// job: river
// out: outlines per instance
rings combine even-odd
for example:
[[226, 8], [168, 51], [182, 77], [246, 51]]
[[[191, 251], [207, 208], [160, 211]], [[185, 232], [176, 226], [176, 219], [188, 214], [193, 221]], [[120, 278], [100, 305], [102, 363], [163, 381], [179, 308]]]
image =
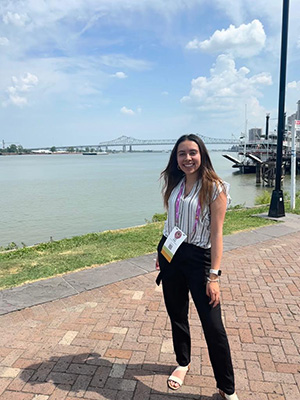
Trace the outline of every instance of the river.
[[[158, 212], [164, 212], [160, 190], [159, 175], [166, 165], [170, 154], [166, 152], [146, 152], [144, 153], [119, 153], [99, 156], [67, 155], [40, 155], [0, 156], [0, 246], [6, 246], [12, 242], [29, 245], [49, 241], [51, 237], [55, 240], [87, 233], [134, 226], [143, 224]], [[255, 175], [245, 175], [235, 174], [230, 162], [222, 157], [222, 151], [211, 151], [210, 154], [217, 173], [231, 185], [232, 205], [242, 204], [252, 206], [257, 195], [266, 189], [255, 185]], [[289, 185], [287, 176], [285, 180], [285, 189]]]

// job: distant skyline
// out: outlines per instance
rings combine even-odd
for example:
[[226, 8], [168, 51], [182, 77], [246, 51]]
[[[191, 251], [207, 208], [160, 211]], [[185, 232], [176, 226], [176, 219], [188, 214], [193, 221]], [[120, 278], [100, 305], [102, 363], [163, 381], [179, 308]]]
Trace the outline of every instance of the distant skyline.
[[[1, 129], [0, 140], [8, 144], [15, 143], [28, 147], [65, 146], [108, 141], [124, 135], [140, 139], [176, 138], [185, 133], [196, 133], [218, 138], [239, 137], [245, 126], [245, 105], [247, 105], [248, 128], [259, 127], [264, 129], [266, 112], [271, 114], [271, 130], [277, 126], [282, 8], [282, 1], [224, 0], [76, 0], [68, 1], [0, 0], [0, 107]], [[287, 115], [295, 113], [300, 95], [300, 9], [298, 0], [290, 0], [286, 107]]]

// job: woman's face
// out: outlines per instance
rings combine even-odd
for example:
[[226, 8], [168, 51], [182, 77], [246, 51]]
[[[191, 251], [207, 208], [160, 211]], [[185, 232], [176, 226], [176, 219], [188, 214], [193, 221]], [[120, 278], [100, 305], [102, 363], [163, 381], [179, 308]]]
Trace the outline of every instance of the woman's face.
[[199, 148], [196, 142], [188, 140], [185, 140], [179, 144], [177, 151], [177, 162], [179, 167], [187, 176], [191, 176], [198, 173], [197, 172], [200, 167], [201, 163], [201, 157]]

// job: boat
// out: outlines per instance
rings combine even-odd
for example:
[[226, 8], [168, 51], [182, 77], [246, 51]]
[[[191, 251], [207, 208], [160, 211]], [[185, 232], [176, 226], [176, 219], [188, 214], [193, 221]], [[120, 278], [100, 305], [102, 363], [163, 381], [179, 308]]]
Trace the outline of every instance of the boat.
[[[240, 172], [245, 174], [250, 173], [256, 173], [256, 164], [261, 164], [268, 161], [272, 161], [276, 160], [277, 138], [277, 133], [273, 131], [266, 140], [265, 137], [261, 137], [255, 140], [249, 140], [245, 141], [244, 135], [240, 137], [240, 141], [237, 150], [238, 158], [234, 157], [229, 154], [223, 154], [223, 157], [234, 163], [233, 164], [232, 167], [240, 170]], [[283, 141], [283, 152], [286, 153], [289, 147], [287, 141]]]
[[90, 152], [84, 152], [81, 154], [86, 155], [107, 155], [110, 153], [102, 151], [100, 152], [92, 152], [88, 151]]
[[[267, 115], [266, 132], [264, 136], [261, 128], [253, 128], [249, 130], [248, 140], [245, 134], [241, 135], [237, 148], [238, 158], [234, 157], [229, 154], [223, 154], [224, 157], [233, 163], [232, 167], [238, 169], [242, 173], [256, 173], [258, 165], [271, 164], [276, 163], [277, 145], [277, 131], [275, 130], [269, 134], [268, 127], [268, 121], [269, 115]], [[290, 169], [292, 148], [292, 127], [294, 125], [296, 130], [295, 135], [295, 148], [297, 163], [297, 170], [300, 159], [300, 130], [298, 130], [294, 124], [297, 119], [297, 115], [300, 119], [300, 100], [298, 103], [298, 111], [289, 117], [288, 120], [283, 137], [282, 148], [283, 153], [282, 158], [286, 172]], [[247, 132], [247, 123], [244, 131]]]
[[[277, 143], [277, 134], [275, 130], [267, 139], [263, 137], [255, 141], [241, 141], [238, 147], [238, 159], [230, 154], [223, 154], [223, 157], [227, 159], [233, 163], [232, 167], [239, 170], [242, 174], [256, 173], [257, 165], [259, 164], [272, 163], [276, 163]], [[292, 150], [291, 135], [291, 131], [286, 131], [283, 140], [283, 155], [282, 159], [285, 165], [285, 170], [289, 171]], [[295, 138], [297, 165], [297, 170], [300, 158], [300, 132]]]

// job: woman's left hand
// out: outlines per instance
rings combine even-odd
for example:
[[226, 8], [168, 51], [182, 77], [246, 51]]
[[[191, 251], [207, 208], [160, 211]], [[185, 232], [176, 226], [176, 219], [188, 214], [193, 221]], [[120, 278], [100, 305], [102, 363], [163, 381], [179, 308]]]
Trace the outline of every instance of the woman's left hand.
[[160, 271], [160, 267], [159, 263], [158, 254], [155, 260], [155, 269], [158, 271]]
[[220, 303], [220, 289], [219, 282], [207, 282], [206, 287], [206, 293], [210, 300], [209, 304], [215, 307]]

